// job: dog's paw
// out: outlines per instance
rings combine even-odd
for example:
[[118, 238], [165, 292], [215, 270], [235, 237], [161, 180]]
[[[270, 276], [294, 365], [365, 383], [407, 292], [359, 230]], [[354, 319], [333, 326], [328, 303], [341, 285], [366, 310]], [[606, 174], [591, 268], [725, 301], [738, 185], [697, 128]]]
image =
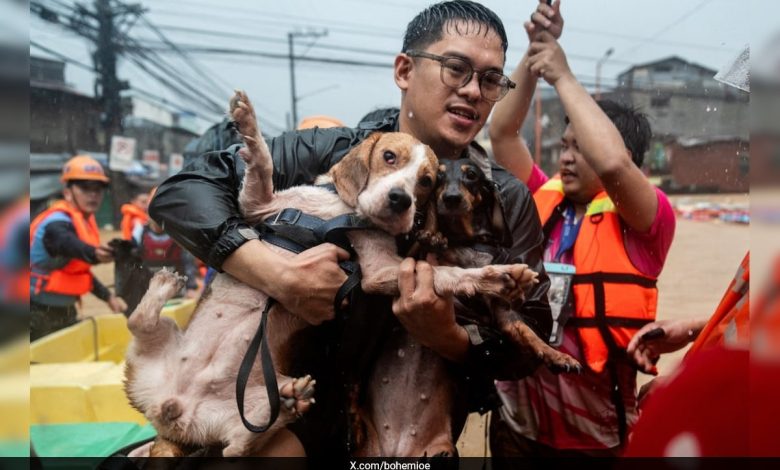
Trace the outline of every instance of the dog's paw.
[[241, 153], [242, 158], [249, 161], [252, 154], [256, 154], [259, 145], [260, 133], [257, 119], [255, 111], [245, 92], [237, 90], [230, 101], [230, 115], [246, 146], [251, 151]]
[[173, 298], [185, 285], [187, 278], [188, 277], [179, 275], [177, 273], [166, 268], [163, 268], [154, 275], [150, 281], [149, 288], [149, 292], [156, 292], [167, 300]]
[[557, 374], [560, 373], [572, 373], [581, 374], [583, 369], [581, 364], [571, 356], [565, 353], [556, 350], [546, 345], [544, 349], [538, 353], [539, 356], [550, 371]]
[[538, 274], [530, 269], [524, 264], [515, 264], [511, 265], [491, 265], [483, 268], [483, 276], [479, 286], [479, 291], [485, 294], [490, 295], [512, 301], [524, 298], [526, 289], [538, 282], [537, 278]]
[[281, 400], [286, 409], [299, 416], [307, 411], [315, 401], [314, 396], [316, 380], [313, 379], [309, 374], [301, 378], [295, 378], [280, 388], [280, 394]]
[[440, 253], [444, 251], [448, 248], [448, 239], [440, 232], [432, 232], [428, 230], [421, 230], [416, 233], [416, 240], [422, 244], [428, 252]]

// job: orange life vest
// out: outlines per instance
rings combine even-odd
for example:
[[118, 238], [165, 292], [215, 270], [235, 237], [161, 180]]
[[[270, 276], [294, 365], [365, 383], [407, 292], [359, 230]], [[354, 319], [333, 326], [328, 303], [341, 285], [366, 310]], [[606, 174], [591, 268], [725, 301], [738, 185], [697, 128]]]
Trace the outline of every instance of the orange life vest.
[[717, 345], [731, 346], [738, 345], [745, 347], [749, 344], [749, 325], [750, 321], [749, 310], [749, 251], [743, 259], [737, 272], [727, 289], [714, 313], [689, 350], [687, 354], [691, 354], [702, 349]]
[[[80, 296], [91, 291], [93, 286], [93, 277], [90, 270], [91, 265], [85, 261], [78, 259], [71, 259], [66, 265], [59, 269], [48, 271], [32, 265], [31, 283], [34, 287], [34, 293], [46, 292], [65, 295]], [[86, 218], [82, 212], [68, 202], [62, 200], [56, 202], [49, 208], [35, 218], [30, 226], [30, 242], [32, 247], [36, 231], [41, 222], [55, 212], [64, 212], [69, 216], [74, 226], [77, 236], [84, 242], [96, 247], [100, 245], [99, 232], [94, 215]]]
[[[15, 271], [11, 271], [8, 266], [0, 265], [0, 286], [4, 287], [0, 295], [5, 301], [21, 303], [29, 301], [29, 265], [24, 267], [20, 267]], [[29, 197], [24, 197], [0, 215], [0, 252], [4, 250], [16, 250], [17, 246], [9, 246], [8, 238], [16, 228], [21, 228], [19, 224], [23, 222], [28, 223], [29, 217], [30, 202]]]
[[[583, 218], [579, 232], [573, 248], [573, 261], [577, 271], [572, 280], [575, 312], [567, 324], [577, 328], [584, 359], [591, 370], [601, 374], [610, 358], [623, 352], [633, 336], [642, 326], [654, 320], [656, 315], [657, 297], [656, 279], [645, 275], [634, 267], [625, 249], [623, 238], [623, 228], [614, 204], [605, 192], [600, 192], [590, 203]], [[553, 227], [562, 217], [563, 187], [560, 179], [554, 177], [533, 194], [547, 240]]]
[[121, 235], [124, 240], [128, 240], [132, 239], [132, 233], [137, 220], [143, 226], [148, 220], [148, 215], [145, 211], [134, 205], [129, 203], [121, 206], [121, 211], [123, 215], [120, 225]]

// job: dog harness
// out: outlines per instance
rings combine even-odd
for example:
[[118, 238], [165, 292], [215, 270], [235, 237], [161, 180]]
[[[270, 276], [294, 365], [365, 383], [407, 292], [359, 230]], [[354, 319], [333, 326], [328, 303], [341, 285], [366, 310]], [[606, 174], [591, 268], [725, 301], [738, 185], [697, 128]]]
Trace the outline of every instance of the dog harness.
[[[361, 274], [358, 262], [354, 260], [355, 254], [347, 235], [349, 231], [370, 228], [370, 223], [354, 214], [346, 214], [327, 220], [307, 214], [297, 209], [288, 208], [270, 217], [255, 227], [262, 240], [297, 254], [322, 243], [332, 243], [349, 252], [351, 256], [350, 260], [339, 262], [340, 268], [349, 276], [339, 289], [334, 300], [334, 312], [342, 312], [342, 302], [355, 293], [361, 281]], [[280, 409], [280, 400], [273, 362], [268, 347], [265, 331], [269, 313], [276, 300], [269, 297], [261, 316], [261, 321], [257, 331], [249, 346], [240, 366], [236, 382], [236, 398], [240, 416], [245, 427], [252, 432], [263, 432], [269, 429], [277, 419]], [[244, 412], [244, 396], [252, 366], [259, 351], [260, 359], [271, 411], [268, 424], [260, 426], [254, 425], [246, 419]], [[335, 190], [331, 185], [330, 190]]]

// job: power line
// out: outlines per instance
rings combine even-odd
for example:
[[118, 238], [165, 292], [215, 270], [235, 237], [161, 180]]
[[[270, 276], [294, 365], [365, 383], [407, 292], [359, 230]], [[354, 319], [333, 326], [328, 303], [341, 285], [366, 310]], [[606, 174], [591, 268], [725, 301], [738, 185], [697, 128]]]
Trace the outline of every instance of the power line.
[[149, 28], [153, 30], [160, 39], [178, 53], [190, 67], [194, 71], [208, 83], [212, 86], [214, 91], [218, 94], [224, 93], [223, 89], [211, 78], [210, 74], [206, 73], [203, 69], [173, 42], [166, 37], [159, 28], [150, 22], [145, 15], [140, 18]]
[[[289, 59], [289, 54], [265, 52], [258, 51], [215, 47], [191, 45], [183, 45], [183, 49], [191, 53], [200, 54], [229, 54], [233, 55], [261, 57], [277, 59]], [[337, 65], [359, 66], [364, 67], [391, 68], [394, 66], [392, 62], [375, 62], [347, 59], [337, 58], [302, 56], [295, 56], [295, 61], [303, 61], [325, 63]], [[169, 53], [169, 49], [152, 46], [147, 46], [146, 49], [156, 51], [163, 53]]]
[[685, 12], [675, 20], [662, 28], [650, 37], [636, 45], [620, 53], [620, 56], [624, 56], [633, 52], [651, 41], [655, 41], [663, 34], [687, 19], [694, 14], [700, 11], [703, 6], [711, 2], [713, 0], [703, 0], [691, 9]]

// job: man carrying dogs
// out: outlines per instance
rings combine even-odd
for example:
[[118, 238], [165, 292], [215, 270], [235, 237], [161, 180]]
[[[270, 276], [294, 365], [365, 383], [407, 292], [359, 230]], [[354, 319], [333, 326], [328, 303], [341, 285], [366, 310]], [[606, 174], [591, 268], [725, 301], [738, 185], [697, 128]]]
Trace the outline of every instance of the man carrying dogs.
[[[225, 151], [208, 154], [161, 185], [150, 209], [151, 216], [187, 249], [211, 265], [274, 297], [287, 309], [312, 324], [323, 326], [310, 351], [301, 351], [302, 359], [320, 363], [313, 370], [318, 382], [317, 404], [301, 419], [276, 436], [272, 446], [278, 455], [344, 455], [347, 439], [342, 385], [352, 377], [362, 377], [393, 316], [414, 339], [464, 370], [473, 390], [480, 386], [491, 387], [493, 377], [524, 377], [538, 365], [538, 360], [515, 357], [498, 331], [482, 325], [457, 323], [455, 299], [438, 297], [433, 290], [431, 265], [423, 261], [404, 260], [399, 273], [400, 296], [395, 299], [376, 297], [350, 300], [349, 311], [336, 314], [333, 303], [338, 290], [347, 278], [338, 264], [349, 256], [345, 250], [329, 244], [319, 245], [289, 259], [278, 256], [256, 240], [259, 233], [243, 221], [236, 207], [244, 166], [235, 146]], [[498, 186], [506, 225], [513, 243], [504, 249], [504, 262], [523, 263], [540, 273], [540, 281], [527, 295], [518, 315], [544, 338], [549, 336], [551, 320], [546, 292], [549, 285], [542, 266], [542, 233], [534, 203], [526, 187], [499, 167], [491, 167], [484, 150], [472, 142], [495, 105], [514, 85], [503, 73], [507, 41], [502, 22], [493, 12], [476, 2], [457, 0], [433, 5], [416, 16], [408, 26], [401, 52], [394, 61], [394, 79], [401, 92], [400, 112], [378, 122], [364, 123], [358, 128], [312, 129], [289, 133], [267, 141], [274, 161], [274, 184], [277, 189], [312, 182], [372, 132], [406, 131], [431, 147], [440, 159], [469, 158], [479, 164]], [[454, 431], [458, 435], [468, 410], [459, 410]]]

